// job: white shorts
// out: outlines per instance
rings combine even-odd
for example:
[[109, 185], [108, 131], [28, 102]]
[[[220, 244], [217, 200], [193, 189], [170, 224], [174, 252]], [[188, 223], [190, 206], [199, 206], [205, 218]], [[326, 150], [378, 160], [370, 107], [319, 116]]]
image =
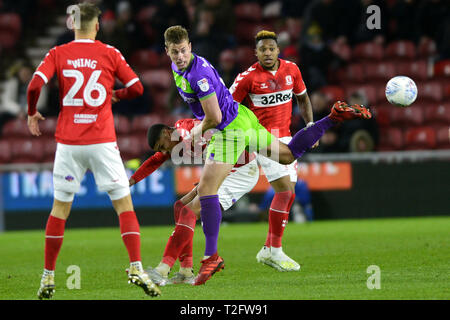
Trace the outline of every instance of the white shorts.
[[[271, 182], [288, 175], [290, 176], [290, 181], [296, 183], [298, 178], [297, 171], [297, 160], [288, 165], [283, 165], [277, 162], [259, 154], [257, 154], [257, 160], [260, 166], [261, 166], [268, 181]], [[291, 141], [292, 137], [283, 137], [278, 139], [283, 143], [287, 144]]]
[[259, 168], [256, 159], [254, 159], [247, 164], [233, 169], [223, 182], [221, 186], [218, 191], [219, 201], [224, 211], [228, 210], [232, 206], [244, 195], [250, 192], [254, 187], [258, 181], [259, 177]]
[[58, 143], [54, 162], [53, 175], [55, 198], [60, 201], [69, 202], [73, 200], [74, 194], [78, 192], [82, 180], [88, 168], [93, 172], [96, 183], [99, 190], [107, 192], [112, 200], [116, 200], [127, 196], [130, 192], [128, 178], [116, 142], [115, 142], [88, 145], [69, 145]]

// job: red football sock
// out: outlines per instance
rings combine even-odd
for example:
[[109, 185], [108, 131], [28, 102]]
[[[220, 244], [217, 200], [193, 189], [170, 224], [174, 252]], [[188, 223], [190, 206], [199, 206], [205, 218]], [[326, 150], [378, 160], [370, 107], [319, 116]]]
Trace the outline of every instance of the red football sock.
[[274, 197], [271, 204], [269, 211], [269, 218], [270, 246], [278, 248], [282, 246], [281, 242], [284, 230], [288, 222], [289, 216], [289, 212], [295, 198], [295, 194], [290, 191], [281, 192], [275, 193]]
[[181, 252], [189, 242], [192, 242], [193, 235], [196, 222], [196, 214], [189, 208], [184, 206], [179, 210], [178, 220], [176, 223], [175, 230], [169, 238], [164, 251], [162, 262], [172, 267], [179, 256]]
[[[270, 247], [271, 245], [272, 228], [271, 229], [270, 219], [269, 220], [269, 224], [268, 222], [269, 227], [267, 237], [264, 245], [267, 247]], [[270, 216], [268, 217], [270, 218]]]
[[192, 268], [193, 266], [193, 237], [194, 233], [192, 233], [192, 235], [189, 240], [189, 241], [182, 250], [179, 256], [180, 266], [182, 268]]
[[140, 246], [140, 232], [139, 223], [137, 219], [136, 215], [134, 211], [125, 211], [127, 212], [122, 212], [119, 216], [120, 230], [122, 238], [128, 252], [129, 258], [131, 262], [141, 261]]
[[45, 263], [44, 268], [48, 270], [55, 270], [56, 260], [62, 245], [64, 235], [65, 225], [66, 220], [55, 217], [50, 215], [47, 222], [45, 236], [45, 251], [44, 249]]

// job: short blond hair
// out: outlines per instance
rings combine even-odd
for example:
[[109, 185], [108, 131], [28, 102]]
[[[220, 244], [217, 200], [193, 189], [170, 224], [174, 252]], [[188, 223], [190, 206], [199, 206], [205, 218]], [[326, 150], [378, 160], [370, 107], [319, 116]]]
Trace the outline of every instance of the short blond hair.
[[99, 17], [101, 15], [101, 11], [95, 4], [89, 3], [80, 3], [76, 5], [79, 9], [79, 17], [80, 21], [77, 21], [76, 20], [78, 15], [74, 13], [76, 13], [75, 9], [70, 13], [72, 17], [74, 24], [74, 26], [79, 22], [79, 30], [82, 32], [88, 32], [94, 19]]
[[262, 30], [258, 32], [255, 37], [255, 44], [256, 44], [261, 40], [267, 39], [271, 39], [275, 41], [278, 45], [277, 37], [276, 33], [271, 31], [263, 30]]
[[164, 33], [165, 46], [168, 47], [170, 43], [174, 44], [178, 44], [184, 41], [185, 40], [189, 42], [189, 37], [188, 32], [185, 28], [180, 25], [175, 25], [177, 26], [172, 26], [166, 29]]

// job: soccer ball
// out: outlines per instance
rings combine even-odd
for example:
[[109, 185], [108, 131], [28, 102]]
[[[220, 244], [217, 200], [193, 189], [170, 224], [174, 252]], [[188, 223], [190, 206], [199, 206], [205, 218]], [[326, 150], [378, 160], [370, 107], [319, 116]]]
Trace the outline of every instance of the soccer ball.
[[416, 85], [414, 81], [408, 77], [404, 76], [396, 76], [389, 80], [386, 86], [385, 93], [387, 100], [392, 104], [396, 106], [405, 107], [409, 106], [416, 100], [417, 96], [417, 89]]

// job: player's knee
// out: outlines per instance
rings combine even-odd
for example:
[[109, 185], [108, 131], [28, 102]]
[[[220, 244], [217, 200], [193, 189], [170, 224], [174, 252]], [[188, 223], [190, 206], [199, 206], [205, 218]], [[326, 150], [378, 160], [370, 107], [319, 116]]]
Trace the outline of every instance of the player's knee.
[[198, 196], [200, 197], [208, 195], [212, 195], [217, 194], [218, 188], [215, 188], [214, 186], [206, 184], [207, 183], [201, 183], [198, 185], [197, 192]]
[[55, 190], [54, 193], [54, 198], [59, 201], [61, 202], [70, 203], [74, 200], [74, 197], [75, 193], [71, 192], [67, 192], [59, 190]]
[[129, 187], [121, 187], [116, 189], [107, 191], [108, 194], [111, 200], [114, 201], [121, 199], [129, 195], [130, 194], [130, 190]]

